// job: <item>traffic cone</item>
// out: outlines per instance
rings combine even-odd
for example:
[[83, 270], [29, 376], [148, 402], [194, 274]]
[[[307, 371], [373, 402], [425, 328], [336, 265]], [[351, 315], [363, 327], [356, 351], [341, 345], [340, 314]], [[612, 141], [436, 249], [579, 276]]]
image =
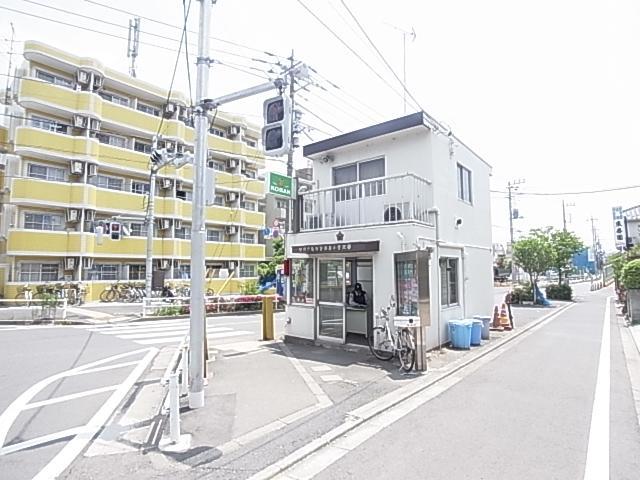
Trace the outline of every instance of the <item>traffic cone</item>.
[[506, 309], [506, 305], [507, 304], [503, 303], [500, 312], [499, 318], [499, 322], [500, 326], [504, 328], [506, 330], [511, 330], [511, 325]]
[[498, 305], [495, 305], [494, 308], [492, 330], [496, 330], [500, 331], [504, 330], [500, 323], [500, 316], [499, 309]]

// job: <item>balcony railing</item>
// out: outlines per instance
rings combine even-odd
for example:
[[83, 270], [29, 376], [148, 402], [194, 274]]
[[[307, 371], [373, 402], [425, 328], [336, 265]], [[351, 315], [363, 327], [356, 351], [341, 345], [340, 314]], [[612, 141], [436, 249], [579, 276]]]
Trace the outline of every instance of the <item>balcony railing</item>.
[[408, 173], [351, 183], [303, 193], [300, 206], [301, 216], [301, 230], [305, 231], [402, 222], [429, 222], [428, 209], [433, 206], [433, 198], [431, 182], [414, 174]]

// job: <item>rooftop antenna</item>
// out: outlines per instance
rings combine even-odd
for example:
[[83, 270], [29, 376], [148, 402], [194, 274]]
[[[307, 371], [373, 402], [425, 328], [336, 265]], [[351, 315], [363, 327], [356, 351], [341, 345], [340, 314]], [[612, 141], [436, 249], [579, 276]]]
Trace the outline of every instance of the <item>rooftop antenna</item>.
[[407, 36], [411, 37], [411, 41], [415, 41], [416, 37], [415, 29], [411, 26], [411, 31], [408, 31], [389, 23], [386, 24], [402, 33], [403, 45], [403, 93], [404, 111], [405, 115], [407, 111], [407, 89], [406, 66], [406, 44]]
[[11, 97], [10, 92], [10, 86], [12, 63], [12, 58], [14, 53], [13, 49], [14, 43], [15, 31], [14, 26], [12, 22], [10, 22], [11, 29], [11, 33], [9, 53], [9, 60], [8, 65], [7, 78], [5, 92], [5, 97], [4, 101], [5, 105], [9, 105]]
[[136, 17], [129, 20], [128, 44], [127, 51], [127, 57], [131, 58], [131, 62], [129, 70], [130, 75], [135, 78], [136, 76], [135, 64], [138, 54], [139, 44], [140, 22], [140, 17]]

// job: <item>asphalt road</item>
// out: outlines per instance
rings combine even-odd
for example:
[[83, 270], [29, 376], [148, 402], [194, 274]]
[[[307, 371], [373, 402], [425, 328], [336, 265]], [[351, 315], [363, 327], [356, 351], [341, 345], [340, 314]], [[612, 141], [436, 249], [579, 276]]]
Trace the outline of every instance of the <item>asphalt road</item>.
[[[458, 381], [454, 376], [448, 389], [434, 394], [416, 407], [401, 406], [389, 416], [394, 420], [380, 428], [382, 418], [343, 439], [342, 443], [327, 447], [282, 478], [302, 478], [337, 479], [399, 478], [408, 479], [599, 479], [637, 479], [640, 468], [640, 433], [614, 307], [604, 320], [607, 291], [584, 296], [583, 300], [540, 328], [533, 331], [467, 376]], [[612, 351], [607, 355], [608, 339]]]

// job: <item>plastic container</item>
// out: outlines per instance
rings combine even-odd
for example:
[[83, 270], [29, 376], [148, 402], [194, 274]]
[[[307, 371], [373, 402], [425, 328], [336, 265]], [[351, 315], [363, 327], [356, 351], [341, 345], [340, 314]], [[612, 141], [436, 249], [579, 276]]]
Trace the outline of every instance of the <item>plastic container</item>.
[[449, 330], [449, 335], [453, 349], [470, 349], [471, 341], [472, 321], [468, 320], [453, 320], [448, 322]]
[[472, 319], [472, 325], [470, 345], [477, 346], [481, 345], [481, 340], [483, 324], [482, 320], [477, 319]]
[[481, 335], [481, 339], [484, 340], [489, 340], [490, 338], [490, 329], [492, 321], [492, 317], [491, 316], [487, 316], [475, 315], [477, 316], [473, 316], [474, 320], [481, 320], [483, 323]]

